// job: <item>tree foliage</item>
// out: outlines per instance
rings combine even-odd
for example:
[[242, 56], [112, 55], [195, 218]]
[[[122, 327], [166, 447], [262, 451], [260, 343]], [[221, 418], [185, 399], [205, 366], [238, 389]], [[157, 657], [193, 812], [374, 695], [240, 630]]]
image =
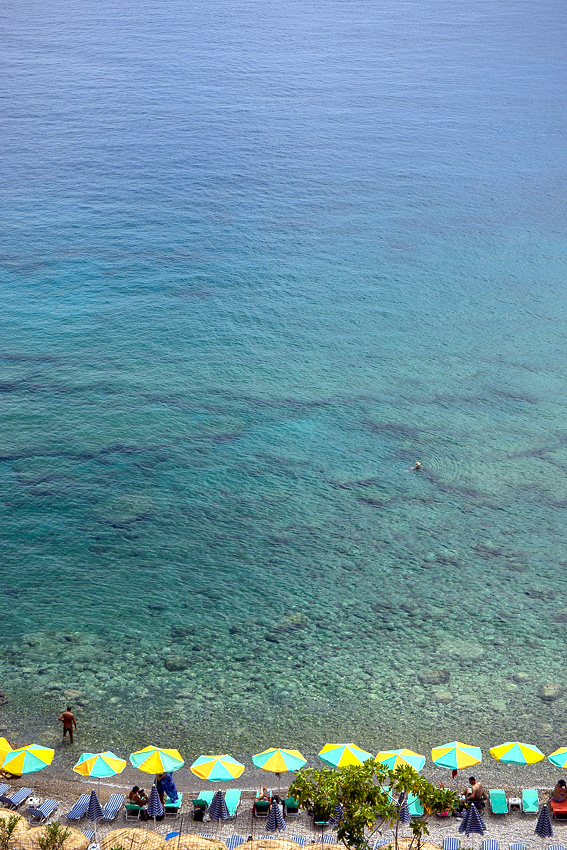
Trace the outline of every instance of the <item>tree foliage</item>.
[[8, 850], [9, 845], [12, 835], [20, 820], [20, 816], [14, 814], [5, 819], [4, 818], [0, 819], [0, 850]]
[[64, 843], [71, 834], [71, 831], [58, 822], [54, 822], [45, 827], [45, 835], [38, 837], [37, 842], [40, 850], [62, 850]]
[[338, 769], [302, 769], [291, 784], [289, 792], [302, 806], [313, 808], [325, 821], [335, 817], [337, 806], [341, 807], [342, 813], [336, 829], [338, 840], [354, 850], [368, 850], [369, 837], [383, 827], [394, 828], [394, 844], [397, 850], [398, 842], [399, 809], [398, 800], [401, 795], [413, 795], [422, 803], [425, 815], [411, 821], [412, 842], [418, 849], [423, 836], [428, 834], [427, 815], [451, 809], [457, 804], [458, 799], [455, 793], [435, 786], [407, 765], [391, 770], [370, 760], [359, 766], [351, 766]]

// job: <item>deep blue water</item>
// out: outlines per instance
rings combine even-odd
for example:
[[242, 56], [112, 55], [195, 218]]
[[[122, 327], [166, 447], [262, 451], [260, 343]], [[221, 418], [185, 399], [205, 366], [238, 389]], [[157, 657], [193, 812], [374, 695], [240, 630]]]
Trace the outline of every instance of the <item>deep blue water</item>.
[[[3, 6], [0, 361], [2, 534], [0, 687], [11, 697], [0, 717], [10, 737], [57, 739], [54, 718], [69, 698], [81, 719], [82, 742], [126, 747], [160, 737], [192, 752], [295, 744], [311, 753], [327, 740], [353, 739], [371, 749], [409, 744], [420, 748], [467, 735], [482, 744], [517, 738], [553, 748], [565, 743], [565, 600], [561, 582], [567, 559], [566, 287], [566, 6], [557, 0], [292, 1], [135, 2], [17, 1]], [[559, 699], [545, 703], [537, 693], [547, 684], [558, 685]], [[418, 680], [433, 669], [439, 685]], [[407, 471], [419, 457], [423, 471]]]

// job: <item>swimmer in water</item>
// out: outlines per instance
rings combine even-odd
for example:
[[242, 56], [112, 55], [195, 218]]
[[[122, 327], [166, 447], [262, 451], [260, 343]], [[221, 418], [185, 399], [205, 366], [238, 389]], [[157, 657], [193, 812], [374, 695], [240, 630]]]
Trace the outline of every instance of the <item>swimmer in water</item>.
[[410, 471], [418, 471], [423, 469], [421, 462], [418, 460], [417, 459], [414, 466], [410, 468]]

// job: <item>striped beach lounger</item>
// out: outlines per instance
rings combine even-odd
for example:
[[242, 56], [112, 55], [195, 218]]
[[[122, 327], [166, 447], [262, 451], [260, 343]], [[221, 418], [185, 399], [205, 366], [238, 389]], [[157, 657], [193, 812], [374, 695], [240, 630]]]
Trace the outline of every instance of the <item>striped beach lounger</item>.
[[68, 820], [75, 821], [79, 820], [86, 815], [88, 808], [90, 798], [90, 794], [86, 793], [81, 795], [73, 806], [65, 816]]
[[509, 850], [527, 850], [527, 845], [526, 845], [522, 843], [513, 843], [509, 845]]
[[8, 791], [9, 791], [11, 786], [8, 784], [0, 784], [0, 796], [4, 796], [7, 795]]
[[562, 845], [552, 845], [548, 846], [547, 850], [566, 850], [566, 848]]
[[304, 848], [306, 844], [306, 840], [304, 837], [300, 836], [286, 836], [287, 840], [293, 841], [293, 842], [297, 844], [302, 848]]
[[199, 836], [208, 839], [213, 839], [213, 835], [209, 833], [198, 833]]
[[94, 838], [95, 834], [93, 830], [90, 830], [86, 829], [88, 830], [83, 830], [83, 834], [87, 839], [91, 843]]
[[460, 850], [460, 839], [452, 837], [448, 837], [443, 840], [442, 850]]
[[123, 794], [115, 793], [116, 794], [111, 794], [103, 809], [103, 813], [102, 820], [111, 821], [117, 817], [118, 813], [122, 807], [125, 797]]
[[380, 848], [387, 846], [387, 845], [392, 843], [392, 841], [387, 839], [381, 838], [376, 840], [373, 846], [372, 850], [380, 850]]
[[33, 794], [33, 788], [21, 788], [10, 797], [2, 796], [0, 798], [6, 807], [16, 810], [29, 797]]
[[499, 842], [494, 839], [483, 839], [481, 846], [482, 850], [499, 850]]
[[338, 842], [338, 841], [337, 837], [335, 833], [330, 833], [322, 836], [322, 843], [325, 844], [334, 844]]
[[232, 835], [225, 842], [227, 846], [228, 850], [236, 850], [236, 848], [245, 843], [244, 837], [239, 835]]
[[43, 824], [53, 813], [59, 807], [59, 802], [54, 800], [48, 800], [38, 807], [29, 807], [28, 811], [30, 819], [30, 825], [33, 820]]

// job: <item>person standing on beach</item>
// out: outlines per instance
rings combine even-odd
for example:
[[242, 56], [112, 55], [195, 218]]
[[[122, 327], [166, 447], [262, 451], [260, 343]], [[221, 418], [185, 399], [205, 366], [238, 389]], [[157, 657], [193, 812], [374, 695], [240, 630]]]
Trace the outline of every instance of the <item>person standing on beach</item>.
[[70, 742], [73, 745], [73, 730], [78, 728], [75, 717], [71, 710], [71, 706], [68, 705], [65, 711], [57, 719], [63, 723], [63, 741], [68, 733], [69, 734]]

